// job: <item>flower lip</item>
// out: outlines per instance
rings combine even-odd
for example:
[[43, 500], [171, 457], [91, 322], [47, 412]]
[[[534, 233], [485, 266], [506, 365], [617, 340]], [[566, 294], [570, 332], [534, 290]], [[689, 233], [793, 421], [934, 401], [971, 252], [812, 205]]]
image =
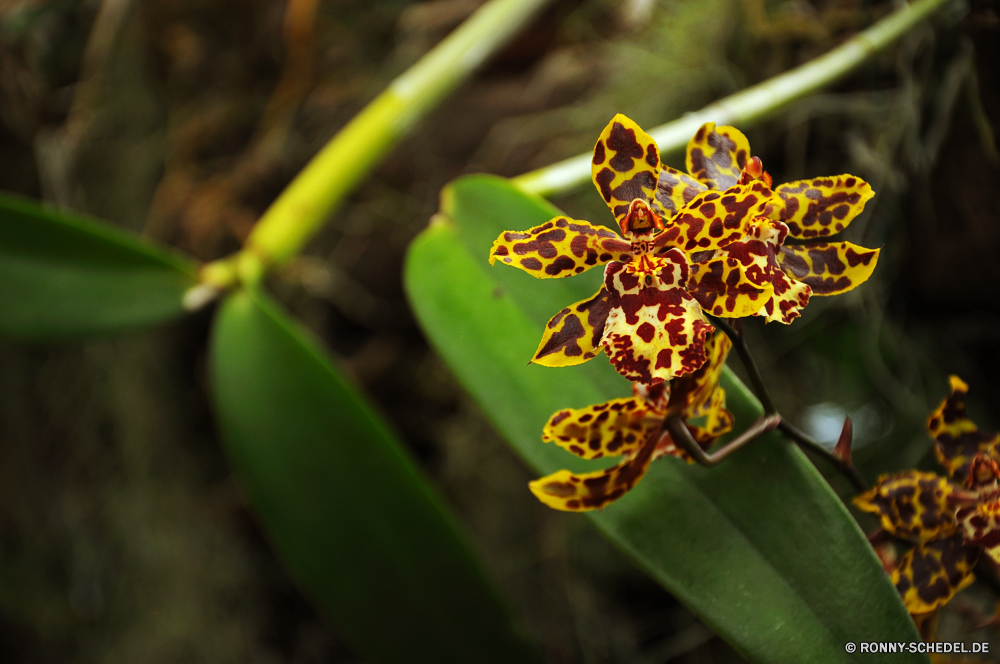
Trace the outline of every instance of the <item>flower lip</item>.
[[665, 227], [662, 217], [654, 212], [647, 201], [636, 197], [630, 204], [628, 212], [621, 222], [621, 229], [626, 235], [639, 236], [650, 236], [657, 230], [661, 230]]
[[1000, 476], [1000, 464], [995, 460], [980, 453], [975, 455], [971, 463], [966, 484], [968, 488], [976, 488], [996, 481]]

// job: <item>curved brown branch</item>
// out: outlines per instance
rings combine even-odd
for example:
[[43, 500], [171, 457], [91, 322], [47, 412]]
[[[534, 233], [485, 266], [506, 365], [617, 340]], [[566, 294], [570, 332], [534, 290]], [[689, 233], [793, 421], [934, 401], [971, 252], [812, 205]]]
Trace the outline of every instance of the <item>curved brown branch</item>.
[[679, 415], [674, 415], [667, 418], [664, 425], [675, 444], [679, 446], [701, 465], [711, 467], [716, 465], [728, 457], [734, 452], [777, 427], [781, 421], [780, 414], [763, 414], [743, 433], [713, 453], [707, 453], [692, 436], [690, 430]]
[[[844, 475], [859, 493], [868, 490], [868, 484], [852, 464], [851, 457], [851, 445], [853, 434], [853, 426], [850, 418], [846, 418], [844, 428], [834, 453], [830, 451], [781, 417], [772, 401], [763, 379], [742, 334], [742, 326], [738, 329], [723, 319], [710, 317], [713, 324], [729, 337], [749, 377], [752, 389], [764, 409], [764, 415], [758, 419], [758, 424], [767, 416], [777, 417], [776, 427], [802, 448], [809, 450], [825, 459]], [[751, 441], [743, 441], [741, 436], [738, 440], [742, 446]], [[691, 455], [702, 464], [697, 455]]]

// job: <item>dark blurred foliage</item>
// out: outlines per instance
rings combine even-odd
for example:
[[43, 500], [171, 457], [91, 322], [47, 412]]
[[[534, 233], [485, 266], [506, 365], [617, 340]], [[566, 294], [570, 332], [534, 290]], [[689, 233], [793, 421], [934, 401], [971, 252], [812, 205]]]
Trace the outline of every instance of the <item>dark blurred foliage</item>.
[[[649, 128], [816, 56], [885, 15], [898, 3], [878, 0], [561, 0], [423, 123], [332, 218], [305, 256], [271, 282], [284, 303], [325, 341], [409, 445], [470, 532], [488, 570], [526, 630], [553, 662], [737, 662], [730, 648], [591, 530], [579, 516], [556, 513], [536, 503], [526, 489], [529, 474], [498, 438], [425, 341], [408, 310], [399, 279], [406, 246], [436, 209], [440, 187], [464, 171], [514, 175], [587, 150], [611, 114], [621, 110]], [[49, 346], [0, 345], [0, 662], [354, 662], [334, 632], [295, 590], [249, 515], [221, 454], [206, 397], [205, 346], [212, 312], [119, 340]], [[259, 214], [320, 146], [382, 88], [479, 5], [478, 0], [287, 0], [4, 0], [0, 7], [0, 187], [94, 214], [208, 260], [236, 250]], [[852, 295], [814, 302], [790, 329], [749, 320], [746, 332], [781, 412], [832, 443], [845, 413], [856, 420], [857, 459], [866, 477], [919, 464], [932, 468], [922, 421], [945, 393], [947, 372], [971, 382], [971, 411], [982, 426], [1000, 425], [1000, 285], [997, 133], [1000, 129], [1000, 9], [994, 0], [955, 4], [829, 91], [802, 101], [746, 132], [776, 182], [847, 171], [870, 180], [878, 194], [844, 239], [885, 248], [874, 279]], [[991, 639], [993, 632], [965, 632], [991, 610], [997, 596], [982, 582], [956, 600], [942, 621], [942, 633], [967, 640]], [[601, 201], [587, 186], [556, 201], [575, 217], [607, 222]]]

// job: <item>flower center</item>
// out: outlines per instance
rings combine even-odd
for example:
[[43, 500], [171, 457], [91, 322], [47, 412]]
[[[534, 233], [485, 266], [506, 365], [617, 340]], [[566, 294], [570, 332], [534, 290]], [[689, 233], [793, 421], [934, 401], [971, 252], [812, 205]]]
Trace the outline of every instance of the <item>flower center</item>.
[[653, 211], [645, 200], [638, 198], [632, 201], [627, 214], [621, 223], [622, 230], [626, 235], [652, 237], [655, 231], [664, 228], [663, 219]]
[[997, 461], [982, 454], [977, 454], [973, 459], [970, 466], [967, 484], [968, 488], [977, 488], [992, 483], [996, 484], [996, 482], [1000, 477], [1000, 466]]
[[995, 516], [1000, 515], [1000, 501], [995, 500], [990, 502], [979, 505], [979, 512], [988, 516]]

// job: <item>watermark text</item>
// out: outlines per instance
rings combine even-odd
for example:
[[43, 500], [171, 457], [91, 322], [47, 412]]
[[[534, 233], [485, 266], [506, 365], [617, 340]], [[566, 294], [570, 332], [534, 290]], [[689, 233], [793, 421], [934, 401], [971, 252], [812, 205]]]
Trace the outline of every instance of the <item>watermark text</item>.
[[849, 642], [845, 644], [845, 652], [852, 653], [856, 652], [865, 653], [908, 653], [937, 654], [988, 653], [990, 644], [986, 642], [975, 642], [969, 643], [955, 642]]

